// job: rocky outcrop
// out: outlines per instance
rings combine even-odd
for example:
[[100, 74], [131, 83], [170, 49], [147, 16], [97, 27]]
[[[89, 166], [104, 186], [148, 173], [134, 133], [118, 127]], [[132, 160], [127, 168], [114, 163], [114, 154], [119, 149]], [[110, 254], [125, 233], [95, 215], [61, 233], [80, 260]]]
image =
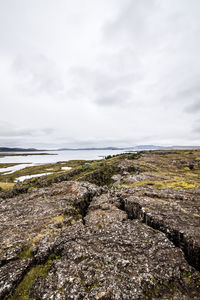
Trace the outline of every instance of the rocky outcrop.
[[[168, 180], [169, 175], [155, 173], [158, 154], [141, 154], [140, 160], [122, 159], [121, 161], [85, 175], [90, 181], [95, 182], [100, 181], [98, 185], [86, 182], [76, 181], [64, 181], [10, 198], [1, 198], [0, 213], [0, 299], [48, 299], [89, 299], [113, 300], [128, 299], [172, 299], [176, 300], [189, 299], [199, 299], [200, 287], [200, 190], [196, 189], [173, 189], [167, 188], [157, 189], [153, 185], [145, 186], [147, 181]], [[138, 183], [145, 182], [144, 186], [134, 186]], [[165, 161], [161, 163], [165, 169]], [[179, 161], [178, 166], [184, 167]], [[107, 182], [109, 186], [103, 186]]]
[[92, 198], [95, 195], [101, 193], [101, 189], [91, 184], [74, 182], [68, 182], [55, 184], [50, 187], [37, 190], [37, 191], [1, 201], [0, 214], [0, 232], [2, 233], [0, 236], [0, 268], [0, 300], [15, 288], [16, 284], [33, 265], [44, 262], [51, 251], [52, 240], [62, 232], [63, 228], [73, 225], [77, 220], [82, 219]]
[[130, 219], [137, 219], [151, 227], [165, 233], [168, 239], [172, 241], [174, 245], [182, 249], [189, 263], [200, 271], [200, 194], [197, 190], [183, 191], [185, 192], [168, 190], [156, 191], [151, 188], [132, 188], [130, 193], [130, 190], [125, 191], [120, 194], [123, 207]]
[[136, 220], [129, 220], [127, 214], [120, 209], [120, 203], [118, 198], [110, 197], [110, 194], [104, 194], [93, 199], [89, 207], [88, 212], [84, 220], [84, 224], [80, 221], [70, 228], [66, 228], [55, 242], [53, 249], [54, 252], [60, 255], [60, 258], [54, 263], [45, 279], [39, 279], [32, 287], [30, 293], [30, 299], [147, 299], [194, 299], [198, 297], [200, 291], [197, 285], [200, 278], [199, 273], [188, 265], [181, 250], [177, 248], [168, 240], [164, 234], [145, 225]]

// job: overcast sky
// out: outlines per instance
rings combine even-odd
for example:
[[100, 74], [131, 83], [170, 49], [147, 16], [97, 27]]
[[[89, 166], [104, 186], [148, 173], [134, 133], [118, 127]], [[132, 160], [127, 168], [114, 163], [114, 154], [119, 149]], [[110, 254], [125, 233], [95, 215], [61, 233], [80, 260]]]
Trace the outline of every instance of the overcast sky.
[[60, 147], [109, 146], [130, 146], [138, 144], [184, 145], [200, 145], [200, 0], [49, 0], [0, 0], [0, 146], [13, 146], [53, 148]]

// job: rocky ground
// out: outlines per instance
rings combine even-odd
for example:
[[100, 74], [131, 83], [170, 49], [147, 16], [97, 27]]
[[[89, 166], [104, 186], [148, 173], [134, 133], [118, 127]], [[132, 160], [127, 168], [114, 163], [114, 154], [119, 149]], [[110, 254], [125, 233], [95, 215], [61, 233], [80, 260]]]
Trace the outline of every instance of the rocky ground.
[[30, 189], [27, 184], [22, 185], [9, 192], [0, 193], [0, 299], [92, 299], [110, 300], [127, 299], [200, 299], [200, 151], [151, 151], [138, 154], [127, 154], [114, 157], [87, 167], [80, 168], [50, 181], [43, 179], [34, 186], [35, 181], [30, 181]]

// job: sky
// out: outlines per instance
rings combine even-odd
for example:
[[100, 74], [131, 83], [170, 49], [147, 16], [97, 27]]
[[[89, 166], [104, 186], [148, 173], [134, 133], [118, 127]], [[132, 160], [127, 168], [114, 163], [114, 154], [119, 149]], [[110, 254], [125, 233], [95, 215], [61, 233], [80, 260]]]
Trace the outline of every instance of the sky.
[[121, 147], [145, 144], [164, 145], [200, 145], [200, 0], [54, 0], [0, 0], [0, 146], [17, 147], [55, 148], [60, 147], [95, 147], [116, 146]]

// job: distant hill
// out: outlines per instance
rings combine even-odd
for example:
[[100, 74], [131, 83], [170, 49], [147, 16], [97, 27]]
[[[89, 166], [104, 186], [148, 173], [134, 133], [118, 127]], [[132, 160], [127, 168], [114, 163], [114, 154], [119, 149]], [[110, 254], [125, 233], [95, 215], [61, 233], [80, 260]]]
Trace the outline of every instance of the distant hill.
[[135, 146], [134, 145], [133, 150], [179, 150], [183, 149], [181, 150], [192, 149], [200, 149], [200, 146], [168, 146], [146, 145], [137, 145], [139, 146]]
[[0, 152], [30, 152], [49, 151], [80, 151], [105, 150], [121, 150], [130, 151], [149, 150], [173, 150], [178, 149], [176, 150], [185, 149], [200, 149], [200, 146], [168, 146], [150, 145], [136, 145], [138, 146], [124, 147], [111, 147], [113, 146], [107, 147], [98, 147], [78, 148], [61, 148], [53, 150], [44, 150], [32, 148], [14, 148], [4, 147], [0, 147]]
[[59, 151], [74, 151], [89, 150], [123, 150], [128, 148], [109, 147], [99, 148], [94, 148], [96, 147], [92, 148], [93, 147], [89, 148], [61, 148], [56, 150]]
[[138, 146], [126, 147], [103, 147], [83, 148], [61, 148], [56, 150], [59, 151], [76, 151], [89, 150], [87, 151], [94, 150], [124, 150], [128, 151], [128, 150], [132, 151], [136, 150], [165, 150], [186, 149], [200, 149], [200, 146], [168, 146], [150, 145], [136, 145]]
[[0, 147], [0, 152], [29, 152], [42, 151], [46, 151], [44, 150], [40, 150], [33, 148], [26, 148], [28, 149], [22, 148], [14, 148], [4, 147]]

